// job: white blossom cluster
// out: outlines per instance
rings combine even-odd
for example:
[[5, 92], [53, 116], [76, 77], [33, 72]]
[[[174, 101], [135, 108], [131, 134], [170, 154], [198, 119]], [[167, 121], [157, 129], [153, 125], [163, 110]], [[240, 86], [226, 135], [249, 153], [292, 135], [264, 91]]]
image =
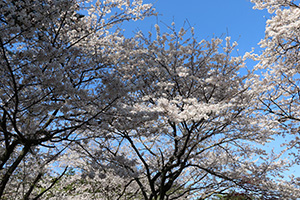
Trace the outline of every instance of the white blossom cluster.
[[[276, 13], [267, 21], [265, 38], [260, 42], [261, 46], [264, 50], [261, 55], [256, 55], [256, 59], [260, 62], [256, 67], [255, 65], [256, 70], [262, 74], [253, 79], [252, 83], [258, 93], [260, 93], [256, 107], [261, 111], [264, 111], [259, 113], [269, 113], [272, 117], [268, 118], [279, 124], [282, 133], [289, 136], [289, 148], [295, 147], [299, 150], [299, 124], [300, 120], [299, 87], [300, 80], [299, 71], [299, 40], [300, 38], [299, 23], [300, 12], [299, 1], [272, 1], [252, 1], [256, 4], [256, 8], [268, 8], [270, 12]], [[297, 156], [296, 162], [299, 162], [299, 157]]]

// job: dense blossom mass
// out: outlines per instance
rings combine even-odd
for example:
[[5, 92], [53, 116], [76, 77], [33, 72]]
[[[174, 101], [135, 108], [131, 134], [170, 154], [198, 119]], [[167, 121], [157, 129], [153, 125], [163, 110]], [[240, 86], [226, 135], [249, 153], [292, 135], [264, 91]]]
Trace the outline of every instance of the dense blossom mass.
[[[262, 2], [253, 0], [256, 4], [256, 8], [259, 9], [267, 8], [273, 17], [267, 21], [266, 30], [266, 36], [260, 43], [261, 47], [265, 49], [261, 55], [256, 55], [255, 59], [259, 61], [259, 65], [255, 66], [256, 70], [261, 72], [262, 75], [254, 79], [254, 86], [259, 94], [258, 98], [257, 107], [260, 113], [260, 114], [269, 113], [275, 122], [280, 122], [281, 133], [288, 135], [291, 138], [288, 144], [289, 148], [295, 148], [298, 152], [299, 144], [300, 100], [300, 93], [299, 58], [300, 32], [299, 28], [300, 6], [299, 1], [278, 1], [280, 0], [266, 1]], [[293, 153], [296, 157], [296, 162], [299, 163], [299, 157], [298, 153]]]
[[[176, 28], [173, 22], [164, 33], [157, 24], [156, 31], [147, 33], [139, 32], [132, 38], [125, 37], [117, 25], [125, 21], [140, 20], [156, 14], [152, 5], [139, 0], [40, 0], [5, 0], [0, 3], [0, 199], [8, 200], [19, 199], [29, 200], [84, 199], [107, 200], [114, 199], [158, 200], [181, 199], [224, 199], [237, 195], [246, 199], [300, 199], [299, 177], [285, 177], [284, 173], [292, 166], [299, 164], [299, 124], [300, 120], [298, 59], [300, 11], [299, 2], [290, 0], [252, 0], [256, 9], [266, 9], [273, 14], [266, 27], [266, 36], [260, 43], [264, 50], [260, 56], [248, 52], [245, 56], [233, 56], [237, 43], [231, 41], [229, 37], [197, 41], [193, 27]], [[280, 136], [289, 136], [289, 142], [283, 145], [283, 152], [268, 151], [263, 145]], [[259, 61], [252, 71], [245, 70], [248, 57]], [[283, 153], [290, 153], [290, 159], [283, 158]]]

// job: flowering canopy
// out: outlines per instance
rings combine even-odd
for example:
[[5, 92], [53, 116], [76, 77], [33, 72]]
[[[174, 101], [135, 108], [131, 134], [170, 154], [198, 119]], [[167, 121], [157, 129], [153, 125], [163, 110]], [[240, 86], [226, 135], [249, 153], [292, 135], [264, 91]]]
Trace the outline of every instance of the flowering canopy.
[[[299, 71], [299, 40], [300, 38], [299, 23], [300, 12], [299, 1], [286, 0], [282, 1], [277, 0], [269, 1], [257, 1], [252, 1], [256, 4], [255, 8], [260, 9], [267, 8], [271, 14], [273, 12], [273, 17], [267, 21], [266, 30], [266, 37], [259, 43], [264, 50], [262, 54], [255, 57], [259, 62], [257, 66], [255, 67], [257, 71], [263, 71], [262, 76], [256, 77], [253, 81], [257, 92], [260, 93], [257, 108], [264, 114], [268, 113], [272, 116], [271, 118], [274, 122], [279, 123], [282, 133], [289, 135], [290, 139], [288, 146], [291, 148], [295, 147], [299, 150], [299, 138], [300, 106], [299, 102], [300, 98], [299, 93], [300, 89], [299, 86], [300, 82]], [[299, 155], [295, 154], [297, 163], [299, 161]]]
[[[1, 26], [0, 37], [0, 78], [0, 164], [0, 199], [10, 198], [15, 199], [26, 199], [31, 198], [33, 189], [46, 172], [47, 165], [56, 159], [70, 143], [77, 138], [81, 130], [87, 129], [90, 124], [101, 123], [103, 115], [109, 108], [123, 93], [109, 91], [109, 87], [101, 87], [102, 78], [108, 73], [110, 64], [116, 62], [109, 57], [111, 50], [104, 47], [110, 44], [114, 44], [121, 39], [117, 31], [108, 31], [116, 24], [126, 20], [138, 20], [154, 13], [151, 6], [140, 1], [109, 0], [105, 1], [47, 0], [38, 1], [30, 0], [6, 0], [0, 2], [0, 22]], [[44, 194], [47, 190], [35, 194], [35, 199]], [[48, 184], [49, 189], [54, 185]], [[89, 13], [84, 15], [79, 13]]]
[[[270, 131], [270, 127], [276, 127], [276, 123], [271, 123], [266, 127], [267, 120], [262, 122], [253, 115], [252, 103], [253, 93], [245, 83], [245, 79], [251, 78], [252, 74], [239, 75], [239, 71], [244, 67], [244, 59], [240, 57], [232, 57], [231, 53], [236, 45], [230, 43], [230, 38], [226, 38], [224, 46], [221, 39], [215, 38], [210, 41], [203, 40], [199, 42], [194, 38], [192, 29], [191, 37], [187, 37], [187, 32], [184, 28], [177, 32], [173, 29], [168, 33], [161, 34], [158, 26], [156, 26], [157, 32], [154, 41], [151, 35], [147, 37], [140, 33], [134, 38], [125, 40], [119, 45], [120, 59], [113, 70], [114, 76], [121, 80], [126, 86], [128, 94], [116, 103], [112, 120], [98, 131], [98, 135], [109, 135], [109, 139], [97, 138], [90, 142], [80, 151], [75, 148], [69, 152], [76, 157], [72, 157], [68, 163], [83, 171], [83, 174], [91, 185], [103, 184], [103, 182], [117, 180], [122, 177], [124, 186], [120, 188], [119, 184], [111, 184], [107, 186], [105, 192], [93, 193], [98, 198], [103, 198], [103, 193], [113, 193], [114, 198], [154, 199], [209, 198], [214, 194], [234, 188], [248, 192], [261, 198], [292, 198], [297, 196], [298, 190], [292, 185], [276, 180], [281, 171], [288, 166], [288, 162], [278, 159], [277, 155], [266, 155], [266, 151], [259, 148], [256, 144], [263, 144], [271, 139], [275, 131]], [[73, 161], [88, 156], [89, 160], [81, 161], [86, 164], [78, 164]], [[79, 190], [80, 195], [89, 195], [85, 190]], [[75, 176], [70, 184], [78, 182]]]
[[[152, 6], [140, 0], [109, 0], [105, 1], [63, 0], [7, 0], [0, 3], [0, 54], [1, 58], [0, 83], [0, 198], [7, 199], [155, 199], [209, 198], [213, 195], [234, 189], [265, 199], [269, 198], [294, 199], [299, 197], [299, 189], [295, 183], [281, 180], [281, 173], [291, 165], [274, 153], [269, 153], [258, 146], [270, 141], [279, 130], [278, 119], [260, 117], [257, 105], [268, 100], [263, 94], [274, 92], [272, 83], [280, 80], [283, 87], [287, 82], [282, 73], [267, 83], [259, 82], [253, 73], [240, 73], [245, 67], [245, 58], [231, 55], [237, 44], [230, 42], [230, 38], [197, 41], [191, 28], [190, 34], [183, 27], [177, 32], [173, 23], [168, 33], [162, 33], [157, 24], [155, 38], [139, 33], [133, 38], [125, 38], [115, 25], [126, 20], [138, 20], [154, 14]], [[280, 98], [284, 90], [269, 101], [280, 100], [284, 102], [269, 108], [275, 113], [285, 106], [286, 98]], [[275, 1], [257, 1], [257, 6], [268, 7], [275, 5]], [[275, 34], [271, 32], [266, 41], [270, 41]], [[291, 113], [297, 118], [296, 107]], [[294, 100], [291, 108], [298, 104]], [[254, 80], [253, 85], [247, 84]]]

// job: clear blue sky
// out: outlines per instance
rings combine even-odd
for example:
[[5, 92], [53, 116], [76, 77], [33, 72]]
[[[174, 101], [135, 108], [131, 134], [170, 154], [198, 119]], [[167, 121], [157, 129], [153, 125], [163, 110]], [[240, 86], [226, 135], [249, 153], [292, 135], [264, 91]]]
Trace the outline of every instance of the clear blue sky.
[[214, 36], [218, 37], [222, 36], [231, 36], [232, 40], [238, 42], [241, 55], [246, 51], [250, 51], [253, 46], [258, 53], [259, 49], [257, 44], [264, 36], [265, 22], [269, 15], [266, 11], [256, 10], [252, 10], [253, 4], [248, 0], [171, 0], [143, 0], [147, 3], [154, 3], [156, 10], [159, 14], [157, 17], [151, 17], [147, 19], [130, 24], [126, 23], [121, 27], [127, 30], [137, 30], [134, 28], [138, 28], [144, 32], [154, 29], [154, 25], [157, 23], [163, 27], [163, 23], [170, 25], [174, 21], [178, 29], [183, 25], [185, 20], [188, 20], [191, 26], [195, 27], [196, 36], [199, 40], [208, 39]]

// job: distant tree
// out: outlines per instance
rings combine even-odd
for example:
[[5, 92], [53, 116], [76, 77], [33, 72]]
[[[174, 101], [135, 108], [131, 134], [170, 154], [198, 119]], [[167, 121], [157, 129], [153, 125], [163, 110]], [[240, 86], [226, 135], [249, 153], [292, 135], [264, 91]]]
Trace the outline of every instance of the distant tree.
[[219, 194], [213, 199], [216, 200], [254, 200], [255, 198], [250, 195], [248, 195], [244, 193], [235, 192], [231, 192], [229, 193], [223, 194]]

